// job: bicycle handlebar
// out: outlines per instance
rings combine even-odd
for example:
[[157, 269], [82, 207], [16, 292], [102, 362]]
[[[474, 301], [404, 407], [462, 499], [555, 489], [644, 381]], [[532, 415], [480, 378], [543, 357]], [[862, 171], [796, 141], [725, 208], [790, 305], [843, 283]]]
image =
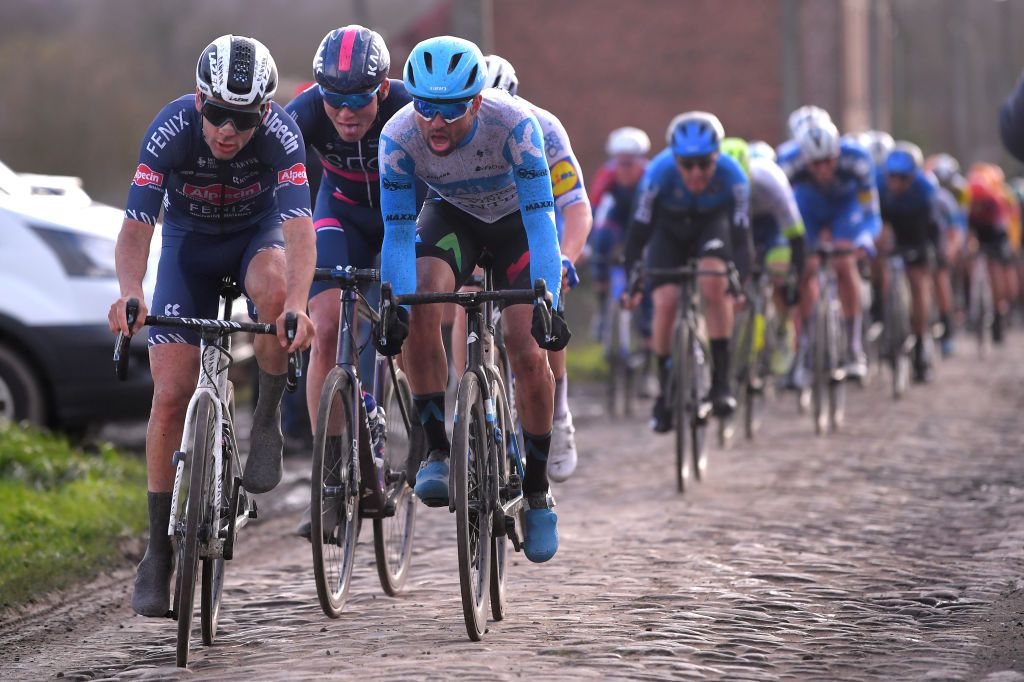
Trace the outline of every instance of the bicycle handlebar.
[[[222, 335], [240, 332], [247, 332], [256, 334], [277, 335], [276, 324], [264, 323], [240, 322], [229, 320], [173, 317], [156, 315], [147, 315], [143, 325], [179, 328]], [[117, 379], [124, 381], [127, 377], [130, 356], [128, 352], [132, 334], [119, 333], [114, 346], [113, 360]], [[302, 377], [302, 361], [301, 352], [289, 353], [286, 387], [291, 393], [296, 389], [298, 377]], [[133, 329], [139, 310], [139, 300], [132, 298], [126, 303], [126, 317], [129, 329]], [[286, 334], [291, 342], [294, 338], [297, 327], [297, 318], [292, 312], [286, 316]]]
[[375, 282], [380, 280], [380, 270], [376, 269], [357, 269], [351, 266], [337, 266], [333, 268], [315, 268], [313, 281], [336, 281], [343, 285], [350, 285]]

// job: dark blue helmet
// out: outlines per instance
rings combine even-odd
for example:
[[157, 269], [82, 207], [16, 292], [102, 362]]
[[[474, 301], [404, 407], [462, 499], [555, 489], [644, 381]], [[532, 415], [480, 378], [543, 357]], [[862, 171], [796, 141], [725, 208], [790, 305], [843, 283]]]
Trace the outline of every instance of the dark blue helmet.
[[464, 101], [472, 98], [484, 89], [487, 76], [486, 66], [483, 54], [475, 44], [465, 39], [449, 36], [441, 36], [422, 41], [414, 47], [406, 63], [403, 77], [407, 91], [414, 98], [439, 101]]
[[666, 140], [674, 155], [678, 157], [691, 157], [706, 156], [718, 151], [720, 143], [724, 136], [723, 126], [717, 117], [707, 112], [691, 111], [676, 116], [669, 125], [666, 136]]
[[359, 25], [349, 25], [332, 31], [324, 37], [316, 53], [313, 64], [313, 71], [316, 82], [326, 90], [339, 93], [352, 93], [369, 91], [383, 82], [388, 76], [390, 64], [389, 51], [382, 37], [376, 32]]

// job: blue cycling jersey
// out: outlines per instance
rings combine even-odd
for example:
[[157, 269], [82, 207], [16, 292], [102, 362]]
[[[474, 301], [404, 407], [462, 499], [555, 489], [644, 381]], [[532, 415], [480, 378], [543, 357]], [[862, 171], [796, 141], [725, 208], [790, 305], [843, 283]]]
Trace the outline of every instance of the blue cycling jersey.
[[129, 191], [125, 214], [127, 218], [154, 225], [163, 204], [165, 221], [181, 229], [210, 234], [223, 234], [239, 231], [261, 223], [271, 216], [280, 221], [298, 217], [311, 217], [309, 188], [306, 175], [303, 138], [296, 124], [278, 104], [271, 103], [269, 111], [249, 142], [229, 161], [215, 159], [204, 138], [202, 116], [196, 107], [195, 95], [189, 94], [176, 99], [163, 108], [150, 126], [142, 142], [137, 169]]
[[790, 150], [784, 163], [780, 163], [789, 175], [800, 210], [813, 243], [822, 228], [831, 227], [833, 236], [836, 240], [846, 240], [865, 245], [881, 232], [881, 227], [874, 164], [867, 150], [855, 142], [842, 139], [834, 177], [828, 185], [822, 185], [817, 182], [802, 155], [794, 158]]
[[379, 138], [385, 123], [411, 100], [401, 80], [389, 79], [389, 96], [380, 102], [375, 120], [364, 136], [356, 142], [345, 142], [339, 135], [326, 113], [319, 87], [314, 85], [302, 92], [284, 108], [299, 126], [307, 146], [314, 148], [320, 155], [324, 168], [323, 183], [328, 185], [332, 196], [342, 202], [351, 205], [380, 207], [380, 199], [378, 155]]
[[881, 215], [884, 221], [890, 223], [910, 220], [921, 221], [937, 220], [938, 215], [937, 196], [937, 184], [921, 171], [916, 171], [908, 188], [897, 195], [890, 190], [883, 173], [878, 180], [878, 190]]

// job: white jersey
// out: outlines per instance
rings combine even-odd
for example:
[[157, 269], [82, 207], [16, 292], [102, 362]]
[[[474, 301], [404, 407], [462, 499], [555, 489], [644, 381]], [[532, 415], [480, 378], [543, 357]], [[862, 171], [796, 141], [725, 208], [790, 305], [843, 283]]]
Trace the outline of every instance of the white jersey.
[[568, 134], [558, 118], [552, 113], [518, 97], [529, 106], [540, 123], [544, 143], [545, 153], [551, 176], [552, 188], [556, 210], [560, 216], [566, 207], [580, 202], [589, 201], [585, 189], [580, 165], [573, 152]]
[[785, 173], [775, 162], [763, 157], [750, 158], [749, 165], [751, 184], [751, 216], [755, 217], [766, 214], [774, 217], [782, 234], [788, 237], [803, 232], [802, 218], [798, 209], [792, 188]]

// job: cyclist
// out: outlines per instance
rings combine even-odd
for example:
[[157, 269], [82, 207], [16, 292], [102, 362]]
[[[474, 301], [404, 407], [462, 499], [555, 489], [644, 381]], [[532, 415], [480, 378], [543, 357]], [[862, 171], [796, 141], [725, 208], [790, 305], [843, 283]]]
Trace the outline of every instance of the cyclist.
[[[790, 176], [798, 206], [807, 228], [808, 246], [812, 248], [820, 241], [830, 241], [840, 248], [854, 248], [873, 252], [873, 240], [881, 231], [874, 166], [868, 152], [857, 143], [847, 140], [841, 141], [835, 125], [827, 121], [817, 121], [802, 128], [796, 138], [802, 153], [794, 165]], [[863, 379], [866, 374], [866, 357], [862, 349], [861, 329], [860, 277], [853, 254], [833, 257], [832, 262], [838, 281], [839, 296], [845, 320], [848, 344], [845, 371], [850, 378]], [[804, 356], [809, 346], [807, 318], [811, 313], [818, 294], [814, 273], [818, 266], [818, 257], [810, 257], [808, 262], [801, 302], [803, 319], [793, 380], [798, 387], [803, 385]]]
[[[692, 111], [675, 116], [667, 130], [667, 147], [652, 160], [642, 180], [627, 237], [625, 256], [627, 271], [633, 274], [648, 240], [647, 265], [652, 268], [670, 268], [682, 266], [692, 259], [699, 259], [699, 269], [727, 272], [727, 262], [734, 261], [744, 277], [749, 271], [751, 253], [749, 223], [750, 185], [739, 164], [728, 156], [719, 153], [724, 131], [718, 117], [706, 112]], [[698, 285], [706, 305], [705, 315], [710, 339], [712, 362], [712, 384], [709, 399], [715, 414], [728, 417], [737, 405], [730, 383], [729, 340], [733, 323], [733, 307], [727, 295], [726, 277], [701, 276]], [[671, 430], [671, 408], [665, 398], [670, 368], [671, 341], [679, 288], [668, 279], [651, 277], [654, 312], [652, 346], [657, 358], [660, 393], [653, 406], [652, 427], [657, 433]], [[640, 293], [635, 293], [625, 303], [633, 307], [639, 303]]]
[[[781, 168], [770, 158], [760, 155], [765, 153], [764, 148], [758, 148], [758, 155], [752, 154], [750, 146], [742, 139], [729, 137], [722, 141], [721, 150], [739, 163], [750, 180], [750, 198], [751, 230], [755, 252], [755, 262], [772, 275], [776, 306], [780, 313], [780, 331], [788, 330], [788, 309], [795, 305], [798, 292], [797, 284], [801, 281], [806, 260], [805, 229], [789, 182]], [[786, 351], [791, 351], [793, 337], [789, 336], [789, 340], [780, 344], [779, 355], [773, 362], [773, 371], [784, 372], [789, 368], [791, 357], [786, 357]], [[770, 146], [764, 145], [773, 154]]]
[[[490, 253], [497, 287], [529, 288], [538, 276], [546, 281], [557, 308], [561, 277], [561, 259], [555, 226], [554, 200], [540, 126], [528, 105], [497, 89], [484, 89], [487, 77], [484, 57], [475, 43], [443, 35], [417, 43], [405, 64], [404, 81], [413, 101], [385, 124], [379, 150], [385, 235], [382, 252], [382, 276], [399, 295], [414, 291], [454, 291], [470, 277], [483, 251]], [[516, 394], [526, 453], [526, 468], [523, 489], [526, 498], [525, 553], [532, 562], [548, 561], [558, 549], [557, 518], [552, 508], [546, 469], [552, 427], [553, 379], [544, 350], [560, 350], [568, 342], [568, 330], [559, 314], [552, 315], [551, 335], [545, 337], [539, 322], [540, 309], [518, 305], [503, 310], [503, 333], [516, 381]], [[445, 429], [444, 391], [447, 380], [447, 365], [440, 334], [441, 305], [392, 309], [386, 336], [378, 336], [377, 347], [382, 354], [397, 354], [407, 334], [410, 343], [403, 358], [431, 453], [417, 475], [415, 494], [429, 506], [447, 506], [450, 444]], [[417, 216], [413, 179], [421, 178], [432, 190]]]
[[[591, 208], [584, 186], [582, 174], [565, 129], [555, 115], [517, 96], [518, 80], [514, 68], [508, 61], [497, 55], [490, 55], [485, 58], [487, 70], [487, 86], [502, 89], [529, 107], [540, 123], [552, 184], [559, 241], [562, 254], [563, 284], [573, 287], [579, 282], [574, 265], [583, 250], [592, 224]], [[557, 483], [567, 480], [576, 469], [578, 458], [574, 435], [575, 431], [568, 402], [568, 385], [564, 351], [548, 352], [548, 358], [555, 380], [554, 416], [551, 443], [547, 464], [548, 477]], [[460, 306], [456, 306], [456, 327], [453, 331], [453, 339], [465, 339], [465, 310]], [[465, 343], [454, 342], [452, 346], [455, 368], [465, 367]]]
[[995, 343], [1002, 343], [1005, 320], [1009, 307], [1010, 276], [1009, 271], [1013, 258], [1008, 235], [1009, 212], [1004, 199], [998, 188], [994, 186], [992, 174], [983, 166], [971, 169], [968, 175], [968, 192], [970, 199], [968, 218], [969, 229], [977, 239], [981, 252], [985, 255], [995, 308], [992, 324], [992, 338]]
[[609, 295], [611, 291], [616, 259], [621, 252], [636, 190], [647, 166], [650, 149], [650, 140], [644, 130], [628, 126], [615, 129], [608, 136], [605, 147], [609, 160], [597, 171], [590, 189], [590, 200], [594, 213], [594, 228], [590, 236], [590, 264], [594, 289], [597, 299], [595, 338], [604, 339]]
[[799, 146], [796, 139], [802, 129], [811, 123], [831, 122], [830, 114], [822, 108], [812, 105], [805, 105], [791, 112], [787, 120], [787, 127], [790, 138], [779, 145], [775, 160], [791, 181], [799, 166], [801, 155]]
[[[324, 169], [313, 218], [316, 231], [317, 267], [353, 266], [359, 268], [373, 267], [383, 240], [384, 226], [380, 210], [380, 188], [378, 168], [378, 147], [380, 133], [386, 121], [411, 100], [401, 80], [389, 79], [390, 57], [386, 43], [377, 32], [359, 25], [349, 25], [330, 31], [321, 41], [313, 60], [314, 86], [307, 89], [285, 107], [302, 132], [306, 144], [316, 150]], [[316, 328], [306, 380], [306, 399], [313, 431], [324, 379], [335, 363], [338, 343], [339, 313], [337, 286], [335, 282], [314, 282], [310, 290], [309, 311]], [[298, 529], [298, 534], [308, 537], [310, 527], [307, 507]]]
[[[879, 200], [882, 219], [891, 229], [897, 249], [902, 255], [910, 285], [911, 299], [911, 325], [915, 338], [913, 354], [914, 380], [920, 382], [929, 381], [931, 376], [930, 346], [927, 342], [929, 324], [931, 271], [938, 258], [945, 252], [942, 240], [944, 219], [938, 197], [938, 188], [931, 176], [923, 171], [923, 156], [918, 146], [908, 142], [897, 142], [886, 157], [883, 168], [883, 178], [878, 185]], [[882, 286], [890, 286], [892, 282], [884, 282]]]
[[876, 130], [869, 130], [856, 137], [855, 141], [868, 151], [875, 165], [876, 170], [876, 174], [880, 177], [884, 175], [884, 165], [889, 153], [894, 149], [895, 142], [891, 134], [884, 131]]
[[[302, 133], [281, 107], [271, 101], [278, 84], [277, 66], [265, 45], [249, 37], [224, 35], [202, 50], [196, 69], [197, 92], [176, 99], [161, 109], [144, 137], [116, 249], [117, 269], [122, 295], [109, 309], [111, 331], [128, 332], [125, 307], [131, 297], [141, 301], [135, 332], [143, 325], [147, 310], [142, 289], [150, 242], [162, 203], [165, 213], [153, 309], [169, 316], [216, 318], [220, 281], [227, 276], [236, 278], [264, 321], [276, 321], [279, 338], [259, 337], [255, 341], [260, 391], [253, 418], [250, 451], [242, 481], [249, 492], [266, 492], [280, 482], [282, 449], [280, 402], [285, 383], [286, 352], [308, 346], [314, 329], [304, 310], [315, 258], [312, 223]], [[139, 566], [132, 601], [133, 610], [144, 616], [164, 616], [168, 612], [172, 551], [167, 532], [174, 475], [170, 457], [180, 444], [185, 413], [199, 368], [198, 335], [152, 326], [149, 331], [150, 362], [154, 383], [154, 397], [147, 435], [150, 536], [147, 551]], [[294, 342], [286, 344], [283, 324], [285, 311], [294, 313], [300, 320]]]

